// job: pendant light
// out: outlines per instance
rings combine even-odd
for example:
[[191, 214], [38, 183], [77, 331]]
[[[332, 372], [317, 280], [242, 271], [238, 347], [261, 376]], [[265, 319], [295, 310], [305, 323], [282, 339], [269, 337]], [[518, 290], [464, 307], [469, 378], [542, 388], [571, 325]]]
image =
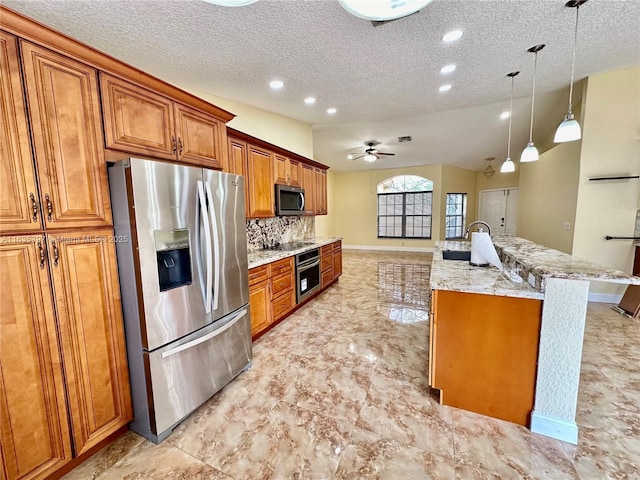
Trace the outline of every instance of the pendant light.
[[487, 164], [486, 168], [482, 171], [483, 175], [488, 179], [491, 179], [495, 173], [495, 169], [493, 168], [491, 162], [496, 159], [494, 158], [496, 157], [488, 157], [484, 159], [487, 163]]
[[578, 140], [581, 138], [581, 129], [579, 124], [574, 118], [572, 111], [572, 96], [574, 79], [575, 63], [575, 59], [577, 42], [579, 7], [584, 4], [588, 0], [570, 0], [564, 5], [567, 7], [576, 9], [576, 16], [573, 51], [572, 58], [571, 81], [570, 86], [568, 112], [557, 129], [554, 138], [554, 143], [560, 143]]
[[534, 64], [534, 68], [532, 92], [530, 127], [530, 133], [527, 145], [521, 154], [520, 163], [537, 161], [539, 158], [539, 153], [534, 144], [532, 137], [533, 129], [534, 113], [535, 91], [535, 86], [537, 66], [537, 53], [544, 48], [546, 44], [540, 44], [528, 49], [528, 52], [534, 53], [535, 57]]
[[512, 124], [512, 114], [514, 82], [514, 78], [521, 72], [515, 71], [506, 75], [511, 78], [511, 95], [510, 99], [509, 120], [508, 141], [507, 152], [507, 156], [500, 169], [500, 173], [510, 173], [515, 171], [515, 166], [513, 162], [510, 157], [511, 136]]

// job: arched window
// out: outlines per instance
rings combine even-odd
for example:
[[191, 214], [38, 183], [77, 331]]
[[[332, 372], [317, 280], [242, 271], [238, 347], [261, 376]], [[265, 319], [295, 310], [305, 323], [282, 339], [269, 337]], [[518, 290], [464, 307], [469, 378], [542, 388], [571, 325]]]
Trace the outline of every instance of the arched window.
[[378, 199], [378, 238], [404, 238], [431, 239], [431, 231], [433, 182], [425, 178], [413, 175], [402, 175], [389, 178], [379, 183], [377, 187]]

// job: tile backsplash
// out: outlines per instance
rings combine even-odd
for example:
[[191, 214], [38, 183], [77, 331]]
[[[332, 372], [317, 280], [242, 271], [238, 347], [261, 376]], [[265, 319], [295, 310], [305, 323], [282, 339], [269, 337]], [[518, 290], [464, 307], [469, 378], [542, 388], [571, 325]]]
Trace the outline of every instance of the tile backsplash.
[[312, 216], [283, 216], [263, 219], [255, 219], [247, 220], [247, 246], [249, 252], [275, 246], [279, 244], [312, 239], [315, 235], [315, 218]]

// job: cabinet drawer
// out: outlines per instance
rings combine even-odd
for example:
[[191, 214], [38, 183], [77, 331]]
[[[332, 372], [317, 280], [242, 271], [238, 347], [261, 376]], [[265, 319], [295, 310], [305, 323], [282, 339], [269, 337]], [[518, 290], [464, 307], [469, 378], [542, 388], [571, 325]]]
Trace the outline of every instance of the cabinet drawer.
[[271, 272], [271, 276], [273, 277], [292, 272], [293, 268], [294, 258], [292, 257], [289, 257], [270, 263]]
[[340, 240], [338, 241], [337, 241], [332, 244], [333, 250], [334, 252], [342, 249], [342, 244]]
[[329, 244], [321, 247], [321, 256], [323, 257], [327, 255], [331, 255], [333, 248], [333, 244]]
[[276, 277], [272, 277], [272, 298], [280, 297], [284, 292], [293, 288], [293, 277], [292, 273], [288, 273]]
[[250, 286], [265, 281], [269, 278], [269, 264], [253, 268], [249, 270], [248, 278]]
[[291, 311], [294, 305], [294, 301], [295, 295], [293, 290], [277, 299], [272, 302], [272, 312], [274, 320], [277, 320]]

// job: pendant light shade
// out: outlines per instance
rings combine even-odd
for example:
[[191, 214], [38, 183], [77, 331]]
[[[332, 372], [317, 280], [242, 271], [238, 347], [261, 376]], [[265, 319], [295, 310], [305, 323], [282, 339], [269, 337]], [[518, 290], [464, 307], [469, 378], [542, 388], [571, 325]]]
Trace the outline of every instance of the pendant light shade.
[[581, 138], [581, 131], [579, 123], [574, 118], [572, 111], [572, 96], [574, 80], [575, 63], [575, 59], [577, 43], [579, 12], [579, 7], [584, 4], [588, 0], [570, 0], [564, 5], [567, 7], [576, 9], [576, 17], [572, 58], [572, 63], [570, 87], [569, 98], [568, 111], [564, 119], [557, 129], [554, 138], [554, 143], [560, 143], [578, 140]]
[[535, 86], [537, 67], [537, 53], [544, 48], [545, 44], [540, 44], [528, 49], [528, 52], [534, 53], [535, 57], [534, 64], [534, 68], [532, 92], [531, 110], [529, 140], [525, 148], [521, 154], [520, 161], [521, 163], [537, 161], [539, 158], [539, 153], [534, 144], [532, 136], [533, 130], [534, 111], [535, 99]]
[[510, 156], [511, 136], [512, 124], [513, 102], [514, 78], [521, 72], [515, 71], [506, 75], [511, 78], [511, 94], [510, 98], [509, 121], [508, 139], [507, 150], [507, 156], [500, 169], [500, 173], [510, 173], [515, 171], [515, 165]]

